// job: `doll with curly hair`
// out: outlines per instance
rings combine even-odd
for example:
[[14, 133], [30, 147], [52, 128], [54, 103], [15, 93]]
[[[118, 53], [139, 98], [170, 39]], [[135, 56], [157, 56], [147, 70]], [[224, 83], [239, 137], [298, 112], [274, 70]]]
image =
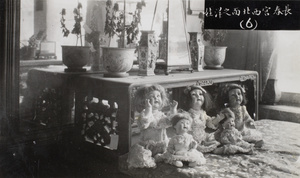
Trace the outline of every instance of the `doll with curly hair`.
[[263, 143], [262, 134], [258, 131], [256, 130], [254, 121], [249, 114], [245, 105], [247, 103], [245, 90], [241, 85], [233, 83], [228, 83], [230, 84], [227, 84], [222, 88], [221, 93], [219, 97], [222, 102], [222, 103], [225, 108], [220, 112], [224, 112], [224, 110], [228, 110], [228, 109], [233, 112], [234, 116], [235, 128], [239, 131], [241, 132], [243, 139], [244, 140], [250, 143], [254, 143], [256, 147], [261, 147]]
[[209, 94], [205, 89], [198, 85], [190, 85], [192, 86], [187, 86], [184, 91], [184, 92], [186, 96], [186, 109], [189, 113], [192, 119], [192, 124], [190, 133], [198, 143], [198, 147], [197, 148], [200, 152], [204, 153], [213, 151], [220, 143], [214, 138], [214, 134], [212, 133], [207, 133], [206, 130], [207, 127], [212, 129], [215, 130], [217, 129], [218, 123], [221, 119], [220, 116], [214, 117], [212, 117], [206, 114], [207, 110], [212, 107], [212, 103], [211, 98]]
[[[146, 85], [142, 86], [136, 91], [133, 103], [136, 111], [139, 112], [138, 122], [138, 126], [141, 131], [141, 136], [140, 140], [137, 144], [143, 147], [143, 149], [139, 148], [140, 149], [131, 149], [129, 155], [128, 159], [129, 167], [139, 168], [146, 167], [152, 167], [156, 166], [154, 158], [156, 154], [165, 152], [169, 140], [166, 132], [166, 128], [170, 127], [171, 123], [169, 119], [170, 115], [177, 113], [177, 107], [178, 103], [174, 100], [170, 105], [169, 103], [170, 109], [168, 115], [161, 111], [164, 107], [168, 105], [168, 99], [164, 88], [160, 85], [156, 84], [151, 85]], [[143, 154], [147, 154], [150, 150], [152, 157], [146, 156]], [[148, 158], [152, 160], [145, 160], [142, 158]], [[134, 148], [138, 148], [136, 145]], [[137, 152], [136, 150], [141, 150]]]
[[174, 115], [171, 119], [172, 125], [175, 130], [176, 134], [176, 135], [171, 138], [168, 145], [167, 150], [164, 154], [162, 154], [160, 159], [165, 161], [165, 162], [176, 166], [177, 167], [182, 167], [184, 162], [188, 163], [188, 167], [193, 167], [205, 164], [206, 163], [206, 159], [204, 158], [203, 154], [196, 149], [197, 147], [197, 142], [192, 138], [194, 137], [187, 132], [189, 131], [191, 126], [192, 120], [190, 116], [187, 112], [182, 112]]
[[221, 144], [218, 148], [214, 150], [215, 155], [216, 154], [228, 154], [243, 153], [252, 154], [253, 150], [254, 144], [251, 144], [243, 140], [241, 133], [235, 128], [235, 118], [234, 113], [229, 109], [227, 108], [222, 111], [225, 117], [225, 118], [219, 122], [219, 128], [215, 134], [218, 135], [219, 140]]

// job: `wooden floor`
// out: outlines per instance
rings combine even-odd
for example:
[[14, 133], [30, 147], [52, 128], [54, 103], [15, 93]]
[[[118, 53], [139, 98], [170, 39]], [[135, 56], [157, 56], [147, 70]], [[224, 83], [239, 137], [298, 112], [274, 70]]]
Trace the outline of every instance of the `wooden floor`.
[[101, 159], [93, 156], [86, 153], [79, 152], [67, 153], [70, 155], [64, 155], [58, 151], [58, 147], [54, 147], [50, 148], [39, 149], [38, 151], [31, 152], [30, 150], [26, 150], [22, 153], [6, 151], [1, 151], [0, 156], [0, 177], [14, 177], [18, 178], [25, 177], [73, 177], [71, 178], [80, 177], [96, 177], [123, 178], [128, 177], [118, 172], [117, 165], [101, 161]]

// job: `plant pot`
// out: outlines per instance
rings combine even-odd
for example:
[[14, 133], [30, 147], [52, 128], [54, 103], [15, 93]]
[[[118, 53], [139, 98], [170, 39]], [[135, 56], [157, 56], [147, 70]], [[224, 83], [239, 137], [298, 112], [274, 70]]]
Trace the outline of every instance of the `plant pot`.
[[31, 60], [35, 59], [36, 55], [36, 51], [37, 51], [35, 47], [29, 47], [28, 50], [28, 56], [29, 60]]
[[204, 61], [206, 65], [204, 68], [207, 69], [223, 69], [222, 63], [223, 64], [224, 63], [226, 55], [226, 51], [227, 47], [221, 46], [205, 46], [204, 59]]
[[127, 72], [132, 68], [134, 59], [136, 59], [135, 50], [135, 48], [124, 48], [106, 47], [102, 47], [103, 57], [103, 63], [104, 69], [108, 72], [103, 75], [106, 77], [125, 77], [129, 75]]
[[62, 63], [68, 67], [64, 70], [67, 72], [82, 72], [86, 71], [86, 69], [82, 67], [86, 65], [87, 65], [90, 53], [90, 47], [84, 46], [62, 46]]

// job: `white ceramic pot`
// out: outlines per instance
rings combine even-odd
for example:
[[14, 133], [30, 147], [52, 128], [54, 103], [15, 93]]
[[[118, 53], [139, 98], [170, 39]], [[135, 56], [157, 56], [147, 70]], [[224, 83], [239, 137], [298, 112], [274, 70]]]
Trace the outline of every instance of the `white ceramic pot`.
[[222, 64], [224, 63], [226, 55], [226, 51], [227, 47], [221, 46], [205, 46], [204, 59], [205, 64], [206, 64], [205, 68], [210, 69], [223, 69], [223, 68]]
[[133, 63], [133, 62], [136, 58], [135, 52], [135, 48], [126, 48], [106, 47], [102, 47], [103, 58], [103, 62], [104, 68], [107, 72], [107, 73], [103, 75], [106, 77], [125, 77], [129, 75], [127, 72], [132, 69]]

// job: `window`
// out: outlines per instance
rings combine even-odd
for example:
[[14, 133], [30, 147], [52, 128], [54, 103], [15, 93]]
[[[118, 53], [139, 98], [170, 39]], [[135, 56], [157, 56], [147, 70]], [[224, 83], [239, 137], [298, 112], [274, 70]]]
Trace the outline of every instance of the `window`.
[[300, 31], [280, 31], [282, 32], [278, 32], [278, 60], [277, 69], [278, 85], [279, 89], [283, 92], [298, 93], [300, 93], [300, 81], [300, 53], [299, 49], [300, 43]]

